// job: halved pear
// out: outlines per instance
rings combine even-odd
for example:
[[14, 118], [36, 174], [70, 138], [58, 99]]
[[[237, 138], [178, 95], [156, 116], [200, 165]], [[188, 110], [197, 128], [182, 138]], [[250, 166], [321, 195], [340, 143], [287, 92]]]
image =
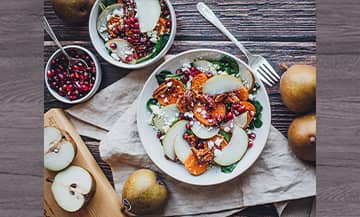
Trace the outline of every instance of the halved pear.
[[225, 124], [221, 127], [225, 129], [227, 127], [231, 129], [236, 125], [241, 128], [244, 129], [246, 129], [248, 124], [248, 111], [247, 111], [235, 117], [231, 120], [225, 123]]
[[230, 75], [216, 75], [206, 81], [206, 82], [203, 86], [203, 93], [206, 94], [211, 95], [215, 95], [233, 91], [237, 90], [243, 86], [243, 84], [241, 80]]
[[233, 129], [232, 136], [230, 141], [228, 145], [220, 152], [215, 156], [214, 161], [217, 164], [221, 166], [227, 166], [237, 162], [238, 161], [242, 158], [246, 151], [248, 146], [248, 136], [245, 131], [241, 128], [239, 126], [235, 125]]
[[95, 181], [88, 171], [78, 166], [71, 166], [63, 171], [58, 173], [55, 177], [51, 187], [51, 190], [55, 200], [59, 206], [63, 209], [68, 212], [75, 212], [81, 209], [85, 205], [87, 201], [91, 199], [93, 193], [95, 188]]
[[194, 123], [191, 127], [192, 132], [198, 137], [202, 139], [207, 139], [212, 137], [218, 134], [218, 133], [220, 129], [217, 127], [208, 127], [203, 125], [198, 121], [194, 121]]
[[45, 127], [44, 130], [44, 152], [46, 152], [50, 146], [51, 146], [60, 142], [63, 136], [60, 130], [54, 127]]
[[179, 135], [175, 137], [174, 144], [175, 153], [179, 160], [184, 164], [189, 155], [193, 153], [192, 152], [189, 145], [187, 141], [183, 139], [184, 138], [180, 135]]
[[180, 113], [175, 103], [162, 108], [159, 112], [159, 114], [154, 115], [153, 120], [153, 125], [159, 130], [163, 133], [166, 133], [173, 123], [176, 121], [179, 114]]
[[44, 130], [44, 167], [49, 170], [54, 171], [59, 171], [64, 169], [70, 165], [75, 157], [76, 151], [76, 146], [71, 142], [64, 139], [62, 134], [60, 130], [54, 127], [45, 127]]
[[186, 131], [186, 125], [188, 122], [189, 121], [181, 120], [176, 123], [169, 129], [165, 135], [164, 139], [162, 140], [163, 148], [165, 155], [171, 160], [175, 160], [176, 158], [174, 146], [175, 139], [177, 136], [182, 137], [183, 135]]
[[159, 0], [135, 0], [137, 12], [137, 15], [139, 20], [140, 30], [142, 33], [152, 31], [155, 27], [158, 22], [159, 19], [161, 14], [161, 8]]
[[107, 31], [107, 24], [108, 20], [107, 19], [108, 15], [112, 14], [112, 13], [115, 9], [123, 11], [123, 4], [119, 3], [115, 3], [117, 4], [113, 4], [107, 7], [102, 11], [98, 17], [96, 27], [99, 34], [105, 41], [107, 41], [110, 35]]
[[206, 60], [204, 60], [198, 59], [193, 62], [194, 67], [195, 67], [199, 70], [203, 72], [209, 72], [213, 74], [214, 75], [218, 74], [217, 73], [217, 72], [216, 68], [214, 64]]

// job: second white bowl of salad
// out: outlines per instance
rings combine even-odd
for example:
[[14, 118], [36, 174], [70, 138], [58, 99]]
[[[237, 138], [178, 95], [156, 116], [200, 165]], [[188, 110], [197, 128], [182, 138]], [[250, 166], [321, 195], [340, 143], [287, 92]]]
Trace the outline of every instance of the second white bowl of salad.
[[123, 68], [132, 69], [142, 68], [156, 62], [164, 56], [170, 48], [174, 40], [176, 32], [176, 17], [175, 12], [169, 0], [97, 0], [92, 9], [89, 20], [89, 28], [90, 38], [93, 45], [102, 58], [113, 65]]
[[265, 88], [261, 82], [252, 72], [248, 65], [236, 57], [228, 53], [217, 50], [207, 49], [198, 49], [184, 52], [173, 57], [166, 61], [156, 69], [146, 82], [140, 95], [137, 113], [137, 124], [141, 141], [147, 153], [153, 162], [168, 175], [180, 181], [194, 185], [214, 185], [228, 181], [245, 172], [256, 160], [260, 155], [266, 143], [270, 129], [271, 113], [269, 99]]

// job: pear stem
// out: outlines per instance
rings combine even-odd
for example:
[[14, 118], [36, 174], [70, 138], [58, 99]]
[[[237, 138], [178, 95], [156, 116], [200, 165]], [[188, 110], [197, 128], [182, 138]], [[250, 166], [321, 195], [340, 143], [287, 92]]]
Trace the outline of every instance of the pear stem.
[[281, 63], [280, 66], [281, 68], [284, 72], [288, 70], [289, 67], [284, 63]]

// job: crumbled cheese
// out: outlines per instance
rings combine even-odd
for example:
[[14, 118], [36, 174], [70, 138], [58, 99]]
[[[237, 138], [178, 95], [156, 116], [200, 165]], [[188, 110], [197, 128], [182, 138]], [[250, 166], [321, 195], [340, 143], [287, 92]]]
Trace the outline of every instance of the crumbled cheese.
[[163, 98], [166, 96], [163, 94], [161, 94], [160, 97]]
[[225, 127], [224, 130], [226, 132], [230, 132], [231, 131], [230, 127]]
[[208, 144], [209, 149], [213, 148], [215, 144], [213, 141], [210, 141], [206, 144]]
[[116, 54], [118, 53], [112, 52], [111, 55], [112, 58], [118, 61], [120, 60], [119, 56]]
[[112, 17], [112, 15], [110, 14], [108, 14], [106, 18], [108, 22]]
[[100, 30], [101, 33], [107, 31], [107, 28], [105, 26], [101, 26], [99, 30]]
[[217, 138], [215, 141], [215, 145], [220, 146], [223, 141], [223, 139]]
[[202, 110], [201, 113], [202, 115], [206, 115], [207, 112], [204, 110]]
[[163, 115], [163, 112], [158, 106], [154, 105], [150, 105], [150, 107], [152, 111], [155, 115]]
[[213, 122], [213, 119], [208, 119], [208, 122], [211, 123]]
[[233, 128], [234, 126], [233, 120], [230, 124], [230, 128]]
[[255, 95], [251, 94], [249, 94], [249, 100], [253, 101], [255, 99]]
[[184, 116], [189, 118], [193, 118], [194, 116], [193, 112], [189, 111], [191, 112], [186, 112], [185, 111]]
[[114, 8], [113, 15], [116, 16], [122, 17], [123, 15], [123, 10], [115, 9]]
[[150, 41], [155, 44], [158, 42], [158, 39], [153, 37], [152, 38], [151, 36]]
[[201, 113], [202, 111], [202, 109], [201, 108], [197, 108], [196, 112]]
[[194, 125], [194, 121], [190, 121], [189, 123], [192, 127]]
[[166, 85], [169, 87], [171, 87], [173, 83], [172, 82], [168, 82]]
[[185, 63], [181, 66], [184, 68], [191, 68], [191, 67], [190, 63]]
[[166, 97], [164, 100], [165, 104], [166, 103], [168, 102], [168, 98]]

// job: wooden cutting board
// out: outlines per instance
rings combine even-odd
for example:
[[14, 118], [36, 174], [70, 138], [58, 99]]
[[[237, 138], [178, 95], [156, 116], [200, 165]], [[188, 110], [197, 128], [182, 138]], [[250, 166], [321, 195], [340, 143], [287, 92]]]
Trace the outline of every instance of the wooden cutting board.
[[69, 213], [61, 209], [57, 204], [53, 197], [51, 190], [51, 183], [46, 181], [46, 177], [54, 177], [56, 173], [50, 172], [44, 168], [44, 216], [49, 217], [121, 217], [125, 216], [120, 212], [120, 201], [116, 193], [83, 141], [72, 124], [66, 116], [62, 109], [51, 109], [44, 115], [44, 126], [54, 126], [60, 129], [64, 130], [70, 134], [77, 146], [77, 153], [73, 162], [72, 165], [80, 166], [88, 170], [94, 178], [96, 182], [96, 189], [93, 197], [86, 206], [76, 213]]

